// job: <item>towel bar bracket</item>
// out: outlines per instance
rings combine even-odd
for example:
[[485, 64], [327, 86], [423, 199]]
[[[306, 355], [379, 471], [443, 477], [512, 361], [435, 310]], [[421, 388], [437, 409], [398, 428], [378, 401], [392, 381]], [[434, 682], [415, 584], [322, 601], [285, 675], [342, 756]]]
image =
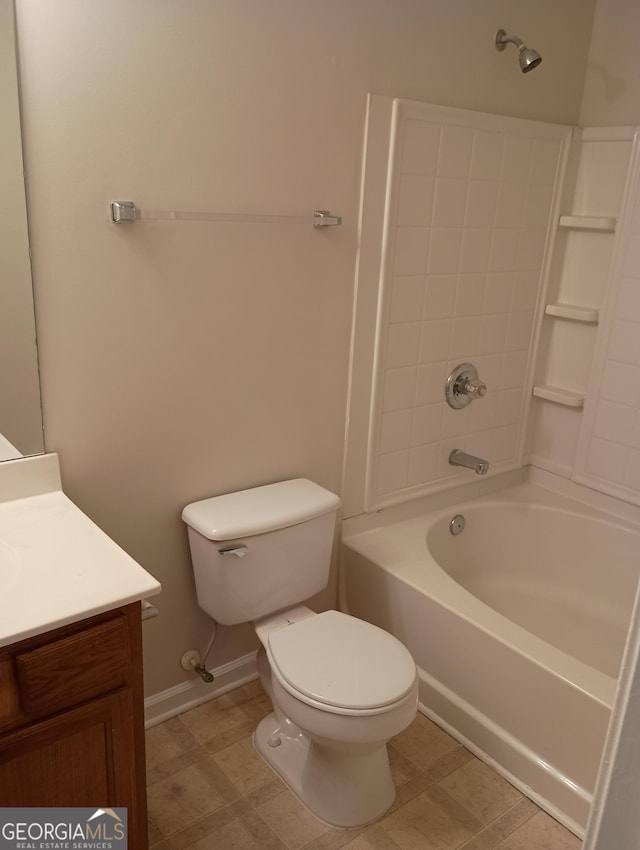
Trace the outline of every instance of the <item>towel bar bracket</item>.
[[110, 215], [111, 221], [115, 223], [135, 221], [139, 216], [139, 212], [133, 201], [114, 201], [110, 203]]
[[330, 211], [322, 210], [317, 210], [313, 213], [315, 220], [313, 226], [317, 228], [331, 226], [338, 226], [342, 224], [342, 218], [339, 216], [334, 216]]

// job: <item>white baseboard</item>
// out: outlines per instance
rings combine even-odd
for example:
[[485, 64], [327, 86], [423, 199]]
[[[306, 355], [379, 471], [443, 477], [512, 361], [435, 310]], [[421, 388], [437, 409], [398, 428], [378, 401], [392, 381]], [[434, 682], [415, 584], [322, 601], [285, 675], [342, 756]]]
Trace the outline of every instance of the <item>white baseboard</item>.
[[257, 652], [255, 651], [212, 670], [214, 681], [210, 684], [203, 682], [195, 673], [193, 679], [146, 698], [144, 703], [145, 709], [145, 727], [149, 728], [242, 685], [254, 680], [258, 677], [256, 660]]

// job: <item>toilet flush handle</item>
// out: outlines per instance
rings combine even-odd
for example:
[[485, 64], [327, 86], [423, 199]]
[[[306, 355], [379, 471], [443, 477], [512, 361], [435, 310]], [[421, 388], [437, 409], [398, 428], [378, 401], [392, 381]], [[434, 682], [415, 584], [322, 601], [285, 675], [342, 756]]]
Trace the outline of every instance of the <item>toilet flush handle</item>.
[[224, 555], [232, 555], [239, 558], [244, 557], [248, 552], [248, 546], [245, 544], [230, 544], [230, 545], [222, 547], [218, 549], [219, 554]]

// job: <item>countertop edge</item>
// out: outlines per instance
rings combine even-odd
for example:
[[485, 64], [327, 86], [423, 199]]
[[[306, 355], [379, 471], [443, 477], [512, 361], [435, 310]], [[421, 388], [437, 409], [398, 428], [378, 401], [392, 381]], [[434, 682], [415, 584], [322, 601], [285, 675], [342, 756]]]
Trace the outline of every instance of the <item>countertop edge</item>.
[[25, 628], [22, 632], [5, 635], [0, 635], [0, 649], [7, 648], [24, 640], [42, 635], [68, 625], [81, 622], [97, 615], [112, 611], [136, 602], [142, 603], [143, 599], [157, 595], [161, 592], [161, 585], [157, 582], [155, 587], [151, 587], [141, 594], [136, 592], [119, 600], [103, 604], [80, 612], [72, 613], [54, 620]]

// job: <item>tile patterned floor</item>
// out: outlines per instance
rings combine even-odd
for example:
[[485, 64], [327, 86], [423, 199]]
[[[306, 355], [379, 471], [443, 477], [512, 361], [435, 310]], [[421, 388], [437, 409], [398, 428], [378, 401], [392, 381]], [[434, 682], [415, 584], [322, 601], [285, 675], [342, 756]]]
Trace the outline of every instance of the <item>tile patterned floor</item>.
[[391, 740], [389, 753], [398, 796], [390, 812], [374, 823], [359, 829], [337, 829], [320, 822], [303, 807], [252, 748], [251, 734], [258, 721], [272, 709], [258, 682], [253, 682], [147, 730], [147, 766], [151, 848], [155, 850], [326, 850], [552, 850], [579, 850], [581, 842], [424, 716], [420, 715], [405, 732]]

